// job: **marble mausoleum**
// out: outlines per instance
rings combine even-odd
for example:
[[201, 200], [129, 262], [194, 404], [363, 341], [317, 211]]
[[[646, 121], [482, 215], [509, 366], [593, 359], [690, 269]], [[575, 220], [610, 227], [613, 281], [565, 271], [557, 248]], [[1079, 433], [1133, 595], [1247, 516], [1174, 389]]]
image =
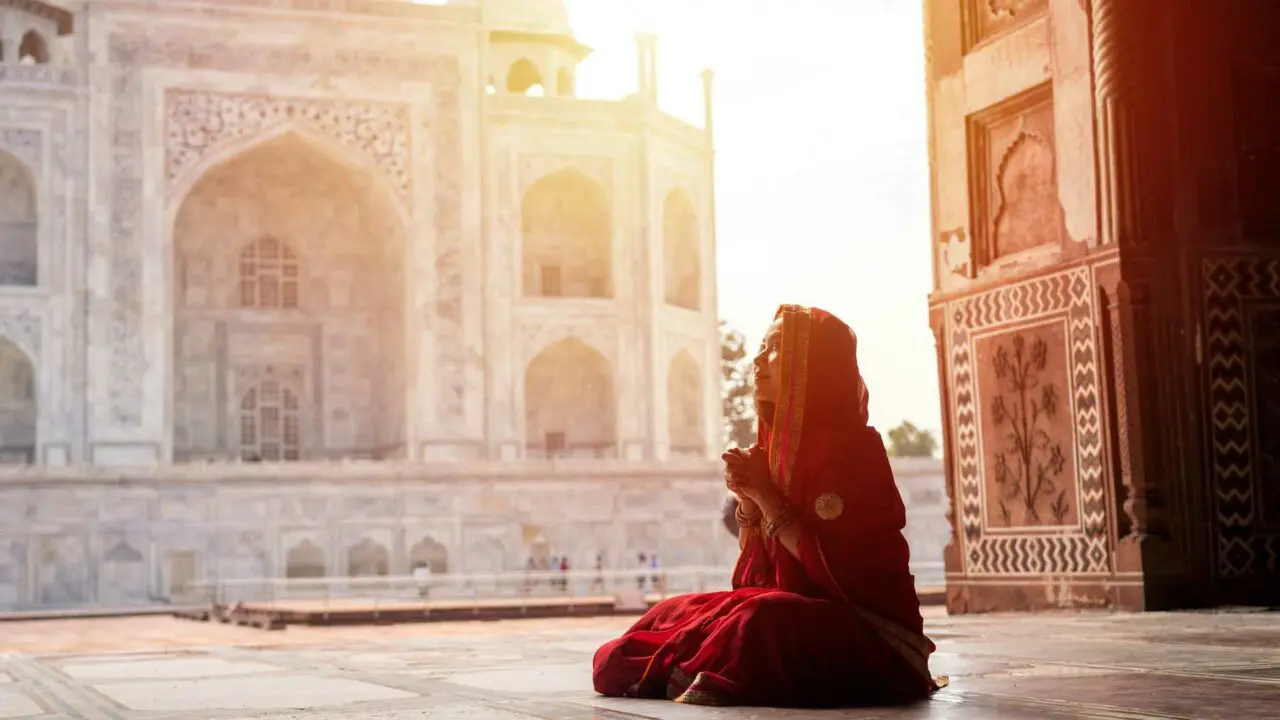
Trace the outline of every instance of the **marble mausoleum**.
[[670, 562], [718, 563], [721, 420], [712, 191], [711, 74], [704, 74], [708, 122], [696, 128], [657, 109], [654, 38], [638, 38], [638, 92], [615, 102], [576, 97], [575, 72], [589, 50], [575, 39], [562, 4], [554, 0], [330, 0], [80, 0], [0, 0], [0, 454], [0, 608], [124, 604], [166, 597], [175, 579], [288, 575], [291, 559], [332, 574], [407, 572], [411, 557], [474, 572], [518, 568], [538, 536], [585, 568], [600, 551], [619, 563], [637, 551], [668, 551]]

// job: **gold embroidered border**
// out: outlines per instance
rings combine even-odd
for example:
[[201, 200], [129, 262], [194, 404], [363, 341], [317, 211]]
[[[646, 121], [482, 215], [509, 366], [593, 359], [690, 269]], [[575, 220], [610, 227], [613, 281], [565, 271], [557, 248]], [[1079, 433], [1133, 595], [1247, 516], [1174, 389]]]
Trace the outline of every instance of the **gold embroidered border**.
[[771, 471], [774, 481], [785, 494], [789, 486], [791, 473], [801, 440], [807, 387], [812, 316], [812, 310], [793, 305], [785, 305], [779, 310], [783, 320], [779, 353], [785, 361], [781, 371], [780, 384], [783, 391], [773, 418], [769, 452]]
[[728, 699], [723, 697], [716, 691], [706, 688], [702, 688], [704, 674], [700, 672], [691, 682], [688, 674], [676, 668], [672, 670], [667, 687], [667, 696], [669, 700], [682, 704], [719, 707], [733, 705]]

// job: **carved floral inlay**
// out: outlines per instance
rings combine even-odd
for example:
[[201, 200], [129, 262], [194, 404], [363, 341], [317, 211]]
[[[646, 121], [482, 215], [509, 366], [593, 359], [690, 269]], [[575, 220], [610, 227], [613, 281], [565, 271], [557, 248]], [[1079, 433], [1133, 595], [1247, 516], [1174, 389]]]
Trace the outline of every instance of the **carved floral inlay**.
[[196, 91], [172, 90], [166, 93], [166, 172], [169, 183], [175, 181], [186, 168], [199, 162], [205, 155], [219, 146], [238, 139], [256, 136], [281, 126], [296, 126], [310, 129], [362, 154], [369, 162], [380, 169], [399, 196], [407, 200], [411, 190], [410, 155], [410, 112], [407, 105], [382, 103], [333, 101], [237, 94], [218, 94]]
[[1062, 404], [1057, 386], [1047, 374], [1049, 347], [1043, 338], [1034, 337], [1029, 344], [1025, 335], [1018, 333], [1007, 343], [999, 344], [992, 359], [992, 368], [997, 385], [990, 407], [993, 426], [1003, 432], [1003, 437], [995, 440], [998, 448], [993, 454], [993, 480], [999, 496], [993, 498], [1003, 526], [1014, 524], [1014, 508], [1020, 509], [1026, 522], [1037, 524], [1052, 517], [1054, 524], [1063, 524], [1070, 509], [1069, 491], [1075, 488], [1061, 487], [1061, 478], [1067, 463], [1061, 442], [1051, 435], [1053, 424]]

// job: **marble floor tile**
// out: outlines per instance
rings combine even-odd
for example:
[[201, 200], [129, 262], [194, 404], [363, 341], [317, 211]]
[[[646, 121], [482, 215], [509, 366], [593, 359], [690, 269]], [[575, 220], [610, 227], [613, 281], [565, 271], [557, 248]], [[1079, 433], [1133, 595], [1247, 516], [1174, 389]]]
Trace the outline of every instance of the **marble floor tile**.
[[27, 718], [46, 714], [46, 710], [26, 695], [11, 688], [0, 687], [0, 719]]
[[167, 681], [126, 682], [94, 685], [95, 690], [128, 710], [147, 712], [173, 712], [194, 713], [216, 710], [250, 710], [279, 709], [308, 710], [364, 702], [409, 699], [413, 694], [366, 682], [341, 678], [298, 675], [271, 676]]
[[590, 662], [597, 645], [627, 628], [632, 618], [595, 618], [341, 628], [291, 628], [277, 634], [160, 618], [54, 621], [6, 624], [0, 646], [0, 718], [123, 720], [589, 720], [813, 720], [822, 718], [876, 720], [1060, 720], [1073, 719], [1140, 720], [1258, 720], [1275, 717], [1280, 694], [1280, 613], [1214, 612], [1121, 615], [1095, 612], [928, 618], [927, 629], [938, 645], [931, 670], [949, 676], [952, 683], [927, 702], [908, 707], [810, 711], [760, 708], [710, 708], [600, 697], [591, 690]]

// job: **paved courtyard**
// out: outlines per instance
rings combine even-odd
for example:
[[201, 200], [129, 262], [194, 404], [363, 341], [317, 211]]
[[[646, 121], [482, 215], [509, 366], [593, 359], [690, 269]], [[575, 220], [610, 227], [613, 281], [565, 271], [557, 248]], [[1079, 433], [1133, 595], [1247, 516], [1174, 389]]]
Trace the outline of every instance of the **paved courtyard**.
[[1063, 614], [1029, 616], [930, 617], [929, 629], [939, 646], [934, 672], [951, 676], [951, 685], [926, 704], [910, 708], [813, 712], [761, 709], [713, 709], [599, 698], [590, 690], [589, 661], [598, 643], [625, 628], [628, 618], [568, 619], [333, 628], [294, 627], [273, 633], [159, 617], [0, 623], [0, 718], [123, 720], [195, 718], [432, 720], [615, 720], [723, 718], [954, 718], [981, 720], [1012, 718], [1192, 718], [1196, 720], [1274, 718], [1280, 711], [1280, 612], [1225, 612], [1147, 615]]

